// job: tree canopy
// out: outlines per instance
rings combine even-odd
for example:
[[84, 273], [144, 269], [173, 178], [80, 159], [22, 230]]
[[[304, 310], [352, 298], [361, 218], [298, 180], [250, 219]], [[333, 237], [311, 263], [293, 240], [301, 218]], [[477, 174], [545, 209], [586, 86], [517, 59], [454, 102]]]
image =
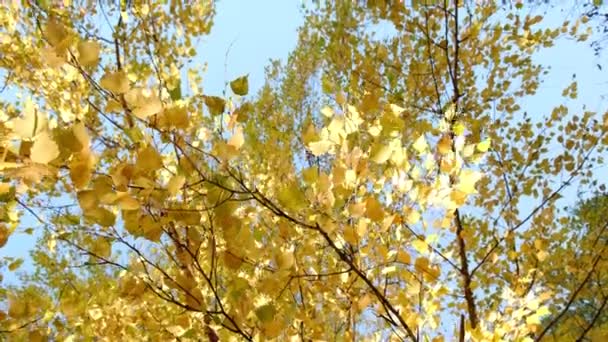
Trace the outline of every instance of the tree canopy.
[[[40, 238], [31, 254], [33, 269], [19, 272], [19, 283], [0, 287], [0, 339], [20, 341], [241, 341], [453, 341], [598, 341], [608, 339], [608, 205], [603, 174], [608, 143], [608, 113], [571, 106], [569, 100], [579, 99], [577, 80], [563, 86], [562, 97], [546, 99], [554, 109], [547, 113], [527, 112], [526, 103], [537, 94], [549, 68], [535, 58], [540, 51], [568, 39], [586, 50], [593, 28], [587, 14], [553, 27], [543, 16], [531, 14], [521, 2], [511, 7], [490, 1], [435, 1], [427, 2], [337, 0], [304, 2], [297, 45], [286, 61], [268, 64], [264, 87], [250, 92], [247, 74], [228, 82], [224, 93], [209, 93], [201, 86], [205, 71], [196, 66], [197, 40], [210, 33], [216, 8], [213, 1], [8, 1], [0, 5], [0, 75], [4, 76], [0, 104], [0, 248], [15, 241], [19, 234], [35, 234]], [[23, 260], [9, 256], [0, 261], [0, 276], [19, 271]]]

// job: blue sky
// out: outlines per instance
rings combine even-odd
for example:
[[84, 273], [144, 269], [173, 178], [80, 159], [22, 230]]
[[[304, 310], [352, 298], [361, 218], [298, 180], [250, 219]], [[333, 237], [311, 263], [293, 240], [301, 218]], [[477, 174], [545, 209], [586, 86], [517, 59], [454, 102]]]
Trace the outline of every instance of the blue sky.
[[[256, 90], [263, 85], [264, 77], [264, 67], [268, 65], [269, 59], [286, 58], [289, 52], [295, 47], [297, 40], [297, 29], [302, 23], [300, 8], [301, 1], [295, 0], [273, 0], [255, 1], [221, 0], [218, 4], [214, 25], [209, 36], [204, 38], [204, 43], [199, 51], [204, 60], [208, 61], [208, 67], [204, 81], [204, 91], [213, 94], [219, 94], [223, 90], [224, 82], [249, 73], [250, 89]], [[225, 52], [230, 48], [227, 60]], [[228, 73], [225, 78], [225, 69]]]

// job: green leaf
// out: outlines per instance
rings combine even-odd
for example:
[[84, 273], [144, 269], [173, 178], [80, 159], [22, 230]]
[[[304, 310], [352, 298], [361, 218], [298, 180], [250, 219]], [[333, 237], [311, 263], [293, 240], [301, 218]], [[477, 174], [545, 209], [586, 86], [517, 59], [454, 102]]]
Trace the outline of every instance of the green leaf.
[[230, 86], [233, 92], [237, 95], [243, 96], [247, 94], [249, 89], [248, 82], [248, 75], [246, 75], [235, 79], [234, 80], [230, 82]]

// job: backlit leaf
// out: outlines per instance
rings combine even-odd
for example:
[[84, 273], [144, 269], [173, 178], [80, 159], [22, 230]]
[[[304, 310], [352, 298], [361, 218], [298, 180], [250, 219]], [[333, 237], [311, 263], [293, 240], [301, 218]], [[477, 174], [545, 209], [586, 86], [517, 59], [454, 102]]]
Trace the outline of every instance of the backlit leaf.
[[53, 160], [59, 156], [59, 150], [57, 145], [46, 130], [37, 136], [35, 141], [31, 149], [30, 157], [32, 161], [37, 163], [46, 164]]

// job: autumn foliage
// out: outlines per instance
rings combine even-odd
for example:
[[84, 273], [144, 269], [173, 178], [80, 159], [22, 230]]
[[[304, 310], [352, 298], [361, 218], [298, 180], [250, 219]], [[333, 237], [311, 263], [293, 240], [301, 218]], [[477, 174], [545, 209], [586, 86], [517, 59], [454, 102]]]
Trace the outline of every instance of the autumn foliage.
[[[207, 93], [202, 87], [203, 69], [196, 65], [197, 39], [210, 33], [215, 9], [212, 1], [62, 1], [6, 1], [0, 5], [0, 75], [4, 76], [0, 106], [0, 247], [15, 242], [22, 233], [40, 237], [31, 255], [34, 268], [22, 271], [21, 260], [9, 256], [0, 261], [2, 277], [19, 272], [19, 283], [0, 287], [0, 339], [15, 341], [229, 341], [233, 340], [322, 341], [599, 341], [608, 339], [608, 206], [603, 177], [595, 172], [604, 165], [608, 143], [608, 114], [569, 107], [567, 99], [578, 99], [577, 82], [563, 85], [563, 98], [548, 99], [555, 107], [550, 113], [525, 113], [526, 102], [535, 97], [547, 69], [534, 56], [564, 39], [576, 40], [583, 50], [591, 28], [585, 15], [554, 28], [522, 7], [502, 7], [491, 1], [406, 6], [403, 1], [331, 1], [306, 2], [297, 46], [286, 62], [268, 65], [265, 85], [253, 94], [246, 75], [227, 83], [225, 94]], [[584, 195], [580, 202], [571, 195], [574, 188]]]

